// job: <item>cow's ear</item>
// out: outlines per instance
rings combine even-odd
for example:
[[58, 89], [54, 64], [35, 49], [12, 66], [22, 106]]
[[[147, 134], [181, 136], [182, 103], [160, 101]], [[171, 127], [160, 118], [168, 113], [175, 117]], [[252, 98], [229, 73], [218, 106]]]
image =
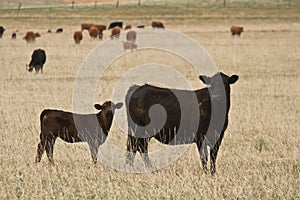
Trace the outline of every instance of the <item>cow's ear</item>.
[[115, 106], [116, 109], [120, 109], [123, 105], [123, 103], [119, 102], [121, 103], [117, 103]]
[[94, 106], [97, 110], [101, 110], [102, 109], [102, 105], [98, 104], [95, 104]]
[[211, 78], [208, 77], [204, 75], [200, 75], [199, 78], [204, 84], [210, 85], [211, 83]]
[[232, 76], [228, 78], [228, 83], [231, 84], [235, 83], [238, 79], [239, 78], [238, 75], [232, 75]]

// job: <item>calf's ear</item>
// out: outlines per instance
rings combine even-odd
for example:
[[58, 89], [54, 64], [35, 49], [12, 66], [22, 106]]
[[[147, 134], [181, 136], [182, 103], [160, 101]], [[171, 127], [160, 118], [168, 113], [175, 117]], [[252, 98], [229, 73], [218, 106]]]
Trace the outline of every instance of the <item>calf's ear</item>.
[[102, 105], [98, 104], [95, 104], [94, 106], [97, 110], [101, 110], [102, 109]]
[[117, 103], [115, 106], [116, 109], [120, 109], [123, 105], [123, 103], [119, 102], [121, 103]]
[[231, 84], [235, 83], [238, 79], [239, 78], [238, 75], [232, 75], [232, 76], [228, 78], [228, 83]]
[[210, 85], [211, 83], [211, 78], [208, 77], [204, 75], [200, 75], [199, 78], [204, 84]]

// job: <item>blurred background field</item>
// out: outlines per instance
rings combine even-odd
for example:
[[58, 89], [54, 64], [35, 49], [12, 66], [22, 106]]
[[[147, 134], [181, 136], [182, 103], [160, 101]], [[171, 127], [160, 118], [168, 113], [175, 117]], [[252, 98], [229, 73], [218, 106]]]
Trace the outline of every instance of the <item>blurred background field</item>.
[[[0, 23], [6, 30], [0, 41], [0, 170], [0, 199], [155, 199], [299, 199], [300, 149], [299, 123], [300, 119], [300, 70], [299, 66], [300, 44], [300, 7], [296, 6], [300, 1], [292, 0], [292, 6], [288, 7], [288, 1], [250, 1], [234, 6], [222, 7], [223, 1], [202, 1], [217, 4], [221, 6], [191, 6], [164, 1], [156, 6], [156, 1], [142, 1], [143, 6], [129, 5], [116, 8], [114, 3], [101, 6], [88, 5], [75, 7], [64, 6], [40, 8], [36, 1], [32, 1], [35, 8], [16, 10], [14, 4], [11, 9], [0, 10]], [[40, 130], [39, 115], [44, 108], [53, 108], [72, 111], [72, 96], [77, 73], [88, 54], [103, 41], [98, 39], [94, 40], [89, 37], [87, 31], [83, 32], [84, 38], [80, 45], [75, 45], [72, 37], [74, 31], [80, 30], [80, 24], [84, 22], [104, 24], [121, 20], [126, 24], [150, 26], [152, 20], [161, 20], [167, 28], [186, 34], [205, 48], [221, 71], [227, 74], [238, 74], [241, 78], [232, 87], [232, 105], [229, 115], [229, 125], [222, 143], [217, 160], [217, 176], [204, 175], [195, 143], [191, 145], [181, 158], [166, 168], [145, 174], [131, 174], [117, 171], [100, 162], [93, 166], [90, 155], [84, 144], [68, 144], [58, 139], [54, 148], [55, 167], [50, 166], [45, 154], [39, 164], [34, 163]], [[110, 89], [116, 82], [134, 63], [134, 59], [125, 57], [112, 65], [100, 82], [94, 102], [101, 102], [107, 99], [111, 93]], [[47, 59], [43, 74], [35, 75], [26, 71], [25, 64], [29, 62], [32, 51], [37, 48], [46, 49]], [[125, 150], [126, 147], [126, 135], [114, 124], [107, 140]], [[183, 63], [181, 68], [196, 89], [205, 86], [196, 78], [200, 75], [184, 70], [190, 66]], [[28, 30], [40, 32], [42, 36], [33, 43], [28, 45], [22, 38]], [[232, 37], [229, 31], [231, 25], [243, 25], [246, 31], [239, 37]], [[65, 30], [62, 34], [47, 33], [48, 29], [54, 30], [61, 27]], [[162, 63], [173, 65], [170, 57], [160, 57]], [[155, 147], [161, 147], [155, 141], [151, 141], [150, 150], [155, 152]], [[11, 40], [11, 33], [18, 30], [16, 40]], [[104, 40], [109, 39], [110, 31], [104, 31]], [[99, 157], [105, 156], [106, 150], [101, 148]], [[16, 1], [0, 1], [0, 8], [6, 2], [15, 3]], [[141, 158], [137, 154], [136, 162], [141, 164]], [[48, 1], [44, 1], [39, 4], [44, 7]], [[271, 2], [267, 7], [262, 2]], [[227, 1], [229, 5], [237, 1]]]

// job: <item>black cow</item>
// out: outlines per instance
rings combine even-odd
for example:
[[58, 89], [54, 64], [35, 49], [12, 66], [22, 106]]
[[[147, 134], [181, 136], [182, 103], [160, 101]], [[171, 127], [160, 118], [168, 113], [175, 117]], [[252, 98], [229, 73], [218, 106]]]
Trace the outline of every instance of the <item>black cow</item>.
[[16, 32], [13, 32], [11, 36], [11, 37], [13, 40], [16, 39], [17, 35]]
[[0, 26], [0, 37], [1, 39], [5, 30], [3, 26]]
[[100, 145], [104, 143], [108, 135], [112, 122], [115, 110], [116, 109], [120, 109], [124, 103], [117, 103], [116, 105], [110, 101], [106, 101], [103, 105], [97, 104], [93, 105], [96, 109], [101, 111], [96, 114], [77, 114], [69, 112], [58, 110], [53, 110], [47, 109], [43, 110], [40, 116], [41, 131], [40, 136], [40, 142], [38, 145], [37, 151], [36, 162], [40, 162], [43, 154], [45, 150], [50, 163], [54, 165], [53, 152], [55, 141], [58, 137], [65, 141], [69, 143], [82, 142], [87, 142], [89, 146], [91, 153], [92, 159], [95, 164], [97, 160], [98, 149]]
[[58, 28], [56, 31], [56, 33], [62, 33], [63, 32], [63, 28]]
[[118, 26], [119, 27], [122, 29], [123, 29], [123, 22], [114, 22], [110, 23], [108, 30], [113, 29], [113, 28]]
[[32, 72], [34, 68], [37, 75], [40, 69], [42, 74], [43, 72], [43, 65], [45, 64], [46, 60], [46, 54], [44, 50], [40, 49], [35, 49], [31, 57], [31, 61], [30, 61], [29, 65], [26, 65], [29, 72]]
[[[152, 166], [148, 154], [148, 143], [152, 137], [165, 144], [172, 145], [187, 144], [196, 143], [197, 145], [203, 167], [205, 174], [208, 170], [207, 165], [208, 156], [207, 145], [210, 145], [211, 171], [211, 175], [215, 174], [216, 170], [215, 164], [218, 151], [228, 124], [228, 114], [230, 106], [230, 84], [235, 83], [238, 79], [237, 75], [228, 76], [222, 73], [218, 73], [211, 77], [203, 76], [199, 76], [200, 80], [209, 86], [195, 91], [171, 89], [157, 87], [146, 84], [142, 86], [132, 86], [127, 93], [126, 98], [126, 102], [128, 125], [128, 133], [127, 148], [126, 163], [133, 166], [133, 162], [136, 152], [139, 151], [147, 168]], [[159, 105], [164, 108], [164, 112], [160, 111], [155, 105]], [[162, 117], [165, 112], [165, 119]]]

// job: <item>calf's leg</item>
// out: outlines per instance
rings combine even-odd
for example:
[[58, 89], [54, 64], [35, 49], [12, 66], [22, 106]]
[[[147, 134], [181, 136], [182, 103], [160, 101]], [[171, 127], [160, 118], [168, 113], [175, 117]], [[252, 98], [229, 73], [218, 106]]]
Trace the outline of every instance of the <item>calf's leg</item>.
[[39, 162], [41, 161], [41, 158], [43, 154], [45, 149], [45, 145], [46, 141], [42, 133], [40, 133], [40, 141], [38, 145], [37, 152], [36, 160], [34, 161]]
[[45, 147], [47, 155], [48, 158], [50, 163], [53, 165], [54, 165], [53, 152], [53, 150], [56, 138], [54, 137], [47, 137], [46, 139], [46, 143]]
[[97, 162], [98, 150], [100, 145], [99, 142], [98, 143], [97, 141], [92, 143], [88, 142], [88, 143], [90, 150], [92, 158], [92, 159], [95, 165]]

